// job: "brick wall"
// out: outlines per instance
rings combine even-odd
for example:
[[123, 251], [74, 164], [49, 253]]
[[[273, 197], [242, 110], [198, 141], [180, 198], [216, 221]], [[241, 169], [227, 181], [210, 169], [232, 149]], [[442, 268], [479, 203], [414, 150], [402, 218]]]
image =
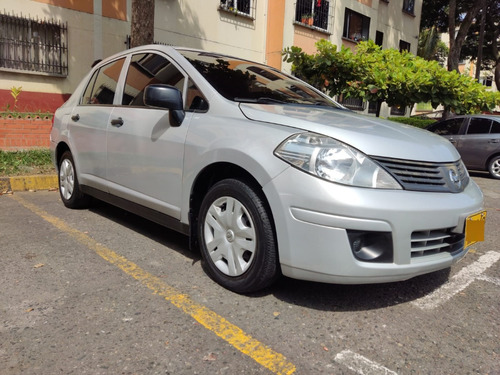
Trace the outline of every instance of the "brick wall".
[[0, 149], [5, 150], [17, 150], [44, 147], [49, 147], [49, 136], [52, 124], [52, 119], [43, 118], [0, 118]]

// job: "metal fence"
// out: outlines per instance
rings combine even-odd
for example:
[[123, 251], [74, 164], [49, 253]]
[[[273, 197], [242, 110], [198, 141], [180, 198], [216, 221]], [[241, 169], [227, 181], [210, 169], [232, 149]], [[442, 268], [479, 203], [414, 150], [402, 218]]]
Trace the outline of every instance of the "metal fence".
[[6, 70], [23, 71], [64, 77], [68, 75], [68, 32], [67, 23], [63, 23], [58, 21], [33, 19], [21, 16], [14, 16], [6, 14], [0, 14], [0, 70]]
[[341, 95], [339, 99], [339, 103], [352, 110], [359, 111], [364, 111], [366, 103], [362, 99], [353, 97], [345, 98]]

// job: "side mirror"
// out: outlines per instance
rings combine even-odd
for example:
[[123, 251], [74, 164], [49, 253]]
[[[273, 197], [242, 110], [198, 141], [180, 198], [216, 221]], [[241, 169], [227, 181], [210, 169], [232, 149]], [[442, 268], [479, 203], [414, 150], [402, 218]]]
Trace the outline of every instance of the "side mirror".
[[182, 94], [178, 89], [172, 86], [163, 84], [151, 84], [146, 87], [144, 93], [144, 102], [147, 106], [169, 110], [169, 114], [170, 124], [173, 126], [180, 126], [184, 120], [185, 114], [183, 106]]

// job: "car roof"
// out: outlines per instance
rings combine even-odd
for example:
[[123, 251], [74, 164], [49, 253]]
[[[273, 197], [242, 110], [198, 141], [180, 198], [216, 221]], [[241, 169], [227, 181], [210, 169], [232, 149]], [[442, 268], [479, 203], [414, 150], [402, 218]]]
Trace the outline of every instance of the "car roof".
[[459, 118], [484, 118], [493, 120], [500, 121], [500, 116], [488, 114], [474, 114], [470, 115], [460, 115], [451, 117], [448, 119]]

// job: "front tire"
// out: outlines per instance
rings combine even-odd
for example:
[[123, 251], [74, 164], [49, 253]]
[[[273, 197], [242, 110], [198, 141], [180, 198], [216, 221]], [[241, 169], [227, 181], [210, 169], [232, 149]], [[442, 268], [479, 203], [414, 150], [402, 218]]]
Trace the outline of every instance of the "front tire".
[[275, 235], [271, 219], [266, 205], [257, 192], [247, 184], [239, 180], [227, 179], [219, 182], [211, 188], [203, 200], [200, 210], [198, 225], [198, 235], [203, 263], [206, 272], [217, 282], [224, 287], [238, 293], [245, 293], [254, 292], [270, 285], [277, 277], [279, 273]]
[[500, 156], [494, 156], [490, 161], [488, 166], [488, 170], [490, 174], [490, 176], [496, 179], [500, 179]]
[[87, 207], [90, 201], [90, 197], [86, 195], [81, 191], [76, 172], [74, 161], [70, 151], [65, 151], [61, 157], [59, 164], [59, 176], [58, 174], [59, 190], [61, 199], [66, 207], [71, 208], [82, 208]]

